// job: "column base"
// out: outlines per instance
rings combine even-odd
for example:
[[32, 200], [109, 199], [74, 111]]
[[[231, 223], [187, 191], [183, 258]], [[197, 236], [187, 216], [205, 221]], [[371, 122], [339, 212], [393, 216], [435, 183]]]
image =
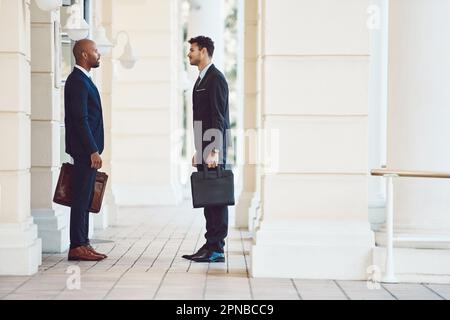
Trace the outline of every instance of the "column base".
[[[402, 248], [394, 248], [394, 255], [395, 277], [398, 282], [415, 283], [435, 283], [450, 284], [450, 250], [446, 249], [424, 249]], [[373, 264], [379, 273], [380, 278], [384, 273], [385, 269], [386, 247], [375, 247], [372, 254]]]
[[253, 234], [253, 237], [255, 237], [255, 233], [257, 228], [258, 228], [260, 221], [261, 210], [260, 209], [260, 200], [256, 192], [251, 200], [251, 202], [248, 213], [248, 227], [249, 231]]
[[235, 227], [238, 228], [249, 228], [249, 211], [252, 204], [252, 200], [254, 197], [254, 192], [242, 192], [236, 206], [235, 223]]
[[380, 197], [380, 198], [375, 200], [369, 201], [369, 221], [371, 225], [371, 229], [374, 231], [377, 231], [381, 229], [384, 224], [386, 220], [386, 200]]
[[108, 221], [108, 217], [109, 209], [106, 203], [102, 205], [102, 207], [101, 211], [97, 214], [92, 214], [93, 216], [94, 226], [94, 230], [105, 230], [108, 226], [109, 222]]
[[170, 186], [154, 187], [156, 186], [136, 186], [118, 185], [113, 187], [114, 194], [116, 198], [116, 202], [118, 206], [178, 206], [182, 201], [182, 192], [181, 188]]
[[29, 276], [38, 272], [38, 268], [42, 263], [42, 244], [41, 239], [37, 238], [38, 230], [36, 224], [35, 226], [30, 218], [27, 222], [19, 224], [0, 224], [0, 275], [11, 276]]
[[[394, 247], [398, 248], [421, 249], [443, 249], [450, 250], [450, 234], [448, 230], [434, 230], [402, 229], [396, 228], [394, 231], [394, 238], [402, 238], [407, 241], [394, 241]], [[375, 233], [376, 245], [380, 247], [385, 247], [387, 242], [386, 228], [384, 225]], [[420, 239], [420, 241], [416, 240]]]
[[35, 223], [38, 227], [38, 235], [42, 240], [42, 251], [45, 253], [61, 253], [67, 251], [70, 245], [70, 231], [69, 227], [70, 219], [70, 208], [63, 207], [59, 207], [56, 209], [48, 209], [32, 210], [32, 214]]
[[105, 209], [107, 213], [107, 226], [113, 226], [117, 224], [117, 220], [119, 217], [119, 207], [117, 206], [116, 199], [113, 194], [112, 190], [111, 190], [106, 193], [105, 202]]
[[259, 277], [349, 280], [367, 280], [368, 276], [367, 269], [371, 263], [371, 255], [374, 244], [374, 234], [370, 231], [368, 222], [349, 220], [330, 221], [318, 220], [279, 220], [274, 221], [263, 221], [260, 228], [256, 234], [256, 243], [252, 248], [251, 259], [252, 257], [251, 270], [252, 276]]
[[91, 239], [94, 237], [95, 229], [94, 224], [95, 226], [94, 219], [94, 214], [90, 213], [89, 214], [89, 227], [88, 238]]
[[114, 195], [112, 190], [107, 190], [105, 194], [103, 202], [101, 211], [97, 214], [93, 214], [94, 218], [94, 230], [104, 230], [108, 228], [108, 227], [117, 223], [118, 215], [118, 209]]
[[108, 226], [117, 224], [118, 214], [118, 208], [116, 204], [115, 198], [111, 190], [106, 192], [103, 205], [102, 204], [102, 209], [100, 213], [94, 215], [94, 226], [95, 230], [105, 230]]

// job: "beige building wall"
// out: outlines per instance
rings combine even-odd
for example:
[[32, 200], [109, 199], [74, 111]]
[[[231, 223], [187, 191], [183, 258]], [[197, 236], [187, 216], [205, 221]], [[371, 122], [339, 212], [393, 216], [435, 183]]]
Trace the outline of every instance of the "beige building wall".
[[[389, 42], [388, 99], [389, 103], [388, 124], [388, 145], [387, 164], [389, 169], [450, 172], [450, 150], [447, 146], [450, 135], [450, 127], [448, 123], [450, 116], [449, 102], [450, 70], [450, 45], [447, 40], [450, 32], [450, 7], [448, 1], [442, 0], [431, 1], [419, 0], [410, 1], [398, 0], [389, 2]], [[450, 266], [450, 248], [449, 244], [450, 220], [448, 214], [450, 210], [450, 181], [446, 179], [430, 179], [400, 178], [394, 180], [394, 231], [396, 236], [410, 241], [395, 242], [395, 269], [398, 281], [419, 282], [449, 282]], [[386, 229], [382, 228], [376, 236], [379, 246], [374, 252], [374, 263], [384, 269]]]
[[46, 12], [39, 9], [33, 0], [31, 6], [31, 152], [31, 203], [32, 213], [35, 222], [38, 226], [39, 236], [42, 240], [43, 251], [49, 253], [54, 252], [58, 253], [66, 251], [69, 247], [69, 227], [70, 209], [53, 204], [53, 196], [59, 174], [61, 149], [60, 151], [61, 112], [61, 86], [59, 74], [60, 57], [56, 56], [60, 51], [60, 11]]
[[254, 276], [305, 278], [366, 279], [366, 268], [371, 264], [371, 250], [374, 245], [374, 237], [369, 228], [367, 184], [368, 160], [368, 102], [369, 34], [366, 25], [368, 1], [354, 0], [337, 1], [329, 0], [310, 1], [288, 0], [276, 1], [260, 0], [261, 11], [262, 39], [260, 48], [261, 116], [263, 135], [269, 134], [278, 144], [264, 138], [262, 147], [265, 159], [260, 175], [262, 216], [252, 252], [252, 272]]

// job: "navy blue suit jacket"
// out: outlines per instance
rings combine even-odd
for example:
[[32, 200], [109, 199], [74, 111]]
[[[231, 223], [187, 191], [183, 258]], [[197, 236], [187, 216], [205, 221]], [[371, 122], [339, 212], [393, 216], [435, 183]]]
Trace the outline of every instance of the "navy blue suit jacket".
[[[212, 145], [220, 150], [219, 164], [226, 164], [227, 158], [227, 148], [231, 142], [230, 134], [229, 97], [229, 90], [227, 82], [223, 74], [213, 65], [208, 70], [200, 84], [196, 83], [193, 93], [193, 109], [194, 131], [195, 146], [197, 151], [197, 163], [205, 163], [204, 158], [202, 156], [206, 148]], [[221, 137], [221, 143], [213, 138], [212, 141], [204, 141], [205, 133], [210, 129], [216, 129], [220, 131]], [[202, 122], [201, 131], [195, 127], [195, 122]]]
[[100, 95], [95, 85], [90, 78], [85, 75], [81, 70], [74, 68], [73, 72], [69, 76], [65, 85], [65, 124], [66, 134], [65, 138], [66, 146], [66, 153], [72, 156], [73, 158], [89, 156], [96, 152], [102, 153], [104, 148], [104, 130], [101, 100]]

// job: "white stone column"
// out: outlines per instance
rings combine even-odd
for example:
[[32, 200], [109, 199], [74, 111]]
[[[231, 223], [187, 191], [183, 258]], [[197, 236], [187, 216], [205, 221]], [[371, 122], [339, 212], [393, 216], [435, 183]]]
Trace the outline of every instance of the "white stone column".
[[[258, 0], [256, 9], [257, 13], [256, 40], [256, 78], [254, 83], [255, 89], [256, 106], [255, 111], [256, 148], [256, 165], [254, 169], [256, 178], [255, 185], [255, 192], [250, 204], [248, 220], [248, 227], [252, 234], [252, 237], [255, 238], [256, 232], [259, 228], [262, 216], [261, 196], [262, 186], [263, 162], [262, 151], [263, 147], [262, 130], [262, 122], [263, 118], [262, 113], [263, 103], [264, 81], [262, 81], [264, 73], [265, 57], [262, 53], [265, 45], [265, 27], [264, 13], [265, 7], [262, 2]], [[247, 45], [251, 38], [245, 40]]]
[[[369, 170], [380, 168], [386, 164], [386, 159], [387, 139], [386, 135], [387, 115], [387, 95], [388, 47], [388, 0], [371, 0], [371, 4], [368, 11], [369, 15], [368, 25], [371, 36], [371, 53], [369, 103]], [[385, 221], [386, 189], [385, 181], [377, 177], [369, 177], [369, 219], [373, 230], [378, 230]]]
[[[201, 35], [209, 37], [215, 42], [215, 50], [213, 62], [219, 70], [223, 71], [224, 65], [224, 53], [225, 55], [224, 46], [225, 46], [224, 39], [225, 17], [224, 0], [216, 0], [212, 1], [208, 0], [191, 0], [191, 4], [188, 29], [188, 40], [193, 37], [199, 36]], [[195, 75], [194, 82], [198, 77], [198, 69], [193, 67]]]
[[[217, 23], [217, 21], [224, 21], [225, 15], [224, 0], [208, 1], [210, 0], [191, 0], [187, 28], [187, 40], [201, 35], [210, 37], [214, 41], [215, 47], [213, 62], [218, 69], [223, 72], [224, 68], [224, 57], [225, 53], [224, 48], [224, 33], [225, 23]], [[189, 162], [189, 170], [192, 170], [191, 159], [195, 151], [195, 145], [193, 137], [193, 122], [192, 89], [199, 75], [198, 68], [189, 65], [188, 61], [188, 79], [190, 83], [189, 88], [186, 94], [187, 98], [187, 155]], [[188, 53], [184, 52], [185, 60]], [[190, 186], [189, 188], [189, 197], [190, 195]]]
[[0, 179], [1, 191], [0, 224], [0, 275], [30, 275], [36, 273], [41, 262], [41, 240], [37, 238], [37, 228], [30, 214], [30, 183], [31, 151], [30, 93], [30, 1], [2, 0], [0, 15], [0, 78], [0, 145], [2, 152], [0, 159]]
[[[119, 212], [112, 186], [114, 181], [112, 174], [112, 162], [111, 158], [112, 150], [112, 142], [111, 138], [112, 132], [112, 90], [114, 74], [114, 68], [112, 52], [102, 56], [100, 69], [94, 70], [94, 75], [95, 81], [99, 89], [102, 100], [105, 136], [105, 149], [102, 155], [103, 165], [102, 171], [107, 173], [109, 177], [103, 203], [101, 213], [94, 215], [94, 223], [95, 229], [103, 230], [109, 226], [116, 224]], [[93, 20], [95, 24], [101, 24], [105, 29], [109, 39], [113, 40], [112, 22], [113, 16], [113, 2], [109, 0], [103, 0], [94, 2]], [[97, 25], [93, 26], [94, 30]]]
[[249, 211], [255, 196], [256, 186], [256, 174], [257, 156], [256, 154], [257, 146], [256, 115], [257, 93], [257, 63], [258, 7], [258, 0], [249, 0], [243, 2], [244, 27], [243, 49], [244, 71], [243, 80], [244, 84], [243, 105], [243, 123], [244, 137], [242, 137], [244, 143], [243, 170], [243, 190], [237, 202], [235, 222], [237, 227], [243, 227], [247, 228], [251, 225], [249, 222]]
[[[177, 117], [181, 116], [182, 106], [178, 102], [179, 87], [178, 76], [179, 49], [178, 28], [178, 1], [145, 1], [131, 0], [113, 2], [113, 32], [115, 36], [122, 29], [128, 32], [136, 56], [139, 60], [133, 69], [124, 69], [117, 60], [114, 61], [116, 73], [112, 95], [112, 173], [114, 177], [113, 188], [118, 206], [161, 205], [177, 205], [182, 199], [178, 171], [181, 151], [177, 129]], [[122, 54], [125, 37], [121, 37], [114, 53], [115, 60]]]
[[45, 253], [58, 253], [66, 251], [69, 247], [69, 225], [70, 209], [53, 204], [53, 196], [59, 175], [60, 157], [60, 133], [61, 111], [60, 83], [56, 83], [55, 72], [60, 72], [57, 66], [60, 62], [60, 57], [55, 55], [59, 51], [59, 11], [51, 12], [46, 12], [39, 9], [33, 0], [31, 6], [31, 106], [32, 112], [31, 117], [32, 157], [31, 180], [31, 203], [32, 213], [35, 222], [38, 226], [39, 236], [42, 240], [42, 248]]
[[294, 0], [269, 1], [261, 0], [263, 40], [261, 47], [261, 88], [262, 136], [274, 137], [276, 142], [268, 143], [267, 137], [263, 141], [264, 165], [261, 180], [261, 196], [262, 218], [252, 250], [252, 275], [259, 277], [287, 277], [291, 278], [363, 280], [367, 278], [366, 269], [371, 263], [371, 255], [375, 240], [368, 221], [368, 120], [369, 34], [366, 24], [369, 1], [357, 0], [336, 1], [332, 0], [304, 1]]
[[[421, 0], [398, 0], [389, 2], [389, 85], [388, 136], [388, 168], [400, 170], [417, 170], [450, 172], [450, 148], [448, 148], [450, 133], [450, 95], [448, 89], [450, 85], [450, 44], [447, 40], [450, 35], [450, 4], [444, 0], [429, 1]], [[431, 238], [428, 242], [395, 243], [395, 266], [397, 277], [400, 281], [428, 281], [449, 282], [450, 268], [450, 245], [446, 242], [437, 243], [432, 240], [434, 236], [448, 236], [450, 232], [450, 197], [450, 180], [401, 178], [394, 181], [394, 217], [395, 235]], [[380, 247], [375, 251], [375, 263], [383, 266], [384, 248]], [[382, 229], [377, 235], [377, 244], [381, 246], [385, 244], [385, 233]]]

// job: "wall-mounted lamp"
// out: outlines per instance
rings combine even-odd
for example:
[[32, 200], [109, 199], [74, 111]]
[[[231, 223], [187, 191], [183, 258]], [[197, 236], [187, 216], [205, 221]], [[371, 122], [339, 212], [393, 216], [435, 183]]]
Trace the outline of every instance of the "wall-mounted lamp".
[[114, 45], [107, 37], [105, 28], [101, 25], [99, 25], [94, 31], [93, 33], [94, 37], [94, 41], [96, 42], [98, 51], [102, 55], [107, 55], [111, 50], [114, 46]]
[[41, 10], [46, 11], [52, 11], [62, 6], [62, 0], [35, 0], [37, 5]]
[[114, 40], [115, 45], [117, 44], [117, 40], [120, 35], [123, 34], [127, 37], [127, 41], [124, 50], [123, 54], [120, 56], [119, 60], [123, 67], [127, 69], [130, 69], [134, 67], [137, 61], [133, 53], [132, 46], [131, 48], [130, 38], [127, 32], [123, 31], [120, 31], [117, 35], [115, 41]]
[[123, 53], [118, 60], [124, 68], [128, 69], [132, 69], [135, 65], [137, 61], [133, 53], [132, 46], [131, 48], [130, 38], [127, 32], [121, 31], [117, 34], [113, 42], [112, 42], [107, 38], [105, 28], [100, 24], [96, 29], [94, 33], [94, 39], [93, 39], [96, 43], [99, 51], [103, 56], [109, 53], [113, 47], [117, 46], [118, 42], [119, 35], [125, 35], [127, 39]]
[[89, 25], [83, 17], [81, 10], [81, 6], [77, 0], [76, 3], [69, 7], [69, 16], [66, 23], [63, 28], [63, 31], [67, 33], [67, 34], [71, 40], [76, 41], [87, 38], [89, 34]]

